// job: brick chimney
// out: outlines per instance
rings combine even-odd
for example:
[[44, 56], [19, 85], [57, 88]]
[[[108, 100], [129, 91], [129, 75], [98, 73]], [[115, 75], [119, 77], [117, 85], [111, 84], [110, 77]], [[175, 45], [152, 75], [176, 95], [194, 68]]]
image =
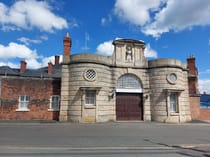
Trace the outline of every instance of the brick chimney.
[[189, 71], [189, 74], [197, 76], [198, 74], [197, 68], [195, 64], [195, 57], [192, 55], [188, 57], [187, 60], [187, 67]]
[[59, 65], [60, 56], [55, 56], [55, 65]]
[[64, 50], [64, 56], [69, 56], [70, 54], [71, 47], [72, 45], [72, 41], [70, 37], [68, 32], [67, 32], [65, 37], [63, 38]]
[[188, 82], [189, 90], [189, 94], [199, 94], [198, 85], [198, 72], [195, 62], [195, 57], [192, 55], [188, 57], [187, 60], [188, 76]]
[[50, 61], [48, 64], [48, 73], [50, 76], [53, 72], [53, 65]]
[[21, 61], [20, 62], [20, 73], [24, 73], [26, 71], [26, 67], [27, 63], [23, 60]]
[[70, 52], [72, 44], [72, 41], [70, 37], [68, 31], [63, 39], [64, 48], [63, 57], [63, 61], [64, 63], [68, 63], [70, 60]]

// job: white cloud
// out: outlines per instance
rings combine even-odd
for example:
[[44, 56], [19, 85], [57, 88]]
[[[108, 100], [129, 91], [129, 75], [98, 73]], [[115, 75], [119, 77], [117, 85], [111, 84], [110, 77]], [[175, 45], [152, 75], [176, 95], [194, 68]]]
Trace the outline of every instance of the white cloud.
[[150, 17], [150, 11], [156, 11], [160, 5], [163, 0], [131, 0], [116, 0], [116, 2], [114, 8], [114, 13], [122, 20], [131, 23], [131, 24], [140, 25], [140, 26], [150, 22], [151, 18]]
[[[27, 69], [37, 69], [39, 68], [48, 66], [49, 61], [50, 62], [54, 64], [55, 62], [55, 56], [52, 56], [48, 57], [41, 57], [34, 59], [36, 58], [21, 59], [18, 61], [25, 60], [27, 64]], [[0, 66], [8, 66], [12, 68], [20, 68], [20, 62], [17, 63], [10, 61], [10, 59], [5, 60], [7, 61], [3, 60], [0, 59]], [[62, 55], [60, 55], [60, 64], [62, 61]]]
[[210, 45], [210, 40], [209, 38], [208, 45]]
[[171, 31], [180, 31], [191, 28], [194, 26], [203, 26], [210, 25], [210, 17], [209, 19], [210, 11], [210, 5], [209, 0], [204, 0], [200, 1], [196, 0], [146, 0], [148, 1], [142, 0], [117, 0], [115, 4], [114, 12], [119, 18], [125, 21], [135, 25], [139, 26], [142, 32], [148, 35], [151, 35], [156, 38], [160, 37], [164, 33]]
[[36, 50], [32, 50], [26, 46], [21, 44], [17, 44], [17, 43], [12, 42], [7, 46], [5, 46], [0, 44], [0, 58], [3, 59], [20, 58], [27, 59], [34, 58], [38, 58], [38, 54], [37, 54]]
[[[42, 62], [41, 60], [42, 64], [42, 66], [48, 66], [46, 65], [50, 62], [54, 64], [55, 62], [55, 56], [48, 56], [50, 57], [46, 57], [42, 58]], [[59, 58], [60, 58], [59, 62], [61, 63], [63, 59], [63, 55], [60, 55]]]
[[71, 18], [69, 21], [69, 27], [72, 28], [78, 28], [79, 26], [78, 22], [75, 18]]
[[[55, 61], [55, 57], [53, 56], [47, 57], [39, 56], [36, 51], [37, 50], [32, 50], [28, 47], [25, 45], [19, 44], [12, 42], [5, 46], [0, 44], [0, 66], [7, 65], [5, 66], [9, 66], [13, 68], [19, 68], [20, 66], [19, 62], [17, 63], [14, 62], [14, 59], [19, 59], [19, 61], [24, 60], [27, 62], [27, 68], [32, 69], [36, 69], [45, 66], [47, 66], [48, 62], [50, 62], [54, 63]], [[60, 56], [60, 63], [62, 60], [62, 56]]]
[[31, 39], [24, 37], [20, 37], [22, 38], [18, 38], [18, 42], [19, 41], [25, 44], [26, 45], [30, 45], [30, 43], [38, 44], [42, 42], [43, 41], [35, 39]]
[[[96, 50], [98, 51], [95, 53], [106, 56], [110, 56], [112, 55], [114, 51], [114, 47], [112, 43], [113, 42], [111, 39], [110, 41], [106, 41], [98, 45]], [[150, 44], [148, 44], [144, 47], [146, 47], [144, 52], [145, 56], [145, 57], [152, 58], [157, 58], [157, 52], [151, 48]], [[119, 39], [118, 37], [117, 39]]]
[[157, 58], [157, 52], [153, 49], [151, 48], [150, 44], [147, 44], [145, 48], [144, 54], [145, 52], [145, 57], [150, 58]]
[[111, 56], [113, 54], [114, 48], [114, 47], [112, 43], [113, 42], [111, 39], [110, 41], [106, 41], [98, 45], [96, 49], [97, 50], [97, 54], [103, 55], [106, 56]]
[[30, 69], [35, 69], [39, 68], [43, 66], [41, 62], [40, 62], [35, 58], [30, 58], [25, 60], [27, 64], [27, 68]]
[[40, 36], [41, 41], [42, 40], [46, 40], [44, 41], [48, 40], [48, 37], [44, 35]]
[[39, 29], [39, 30], [48, 32], [52, 32], [57, 29], [60, 30], [68, 27], [67, 21], [63, 18], [56, 15], [52, 12], [53, 7], [49, 5], [46, 1], [28, 0], [22, 0], [20, 1], [15, 1], [15, 3], [10, 7], [7, 6], [2, 3], [0, 3], [0, 23], [2, 27], [1, 29], [6, 30], [26, 29], [30, 29], [34, 27]]
[[199, 83], [199, 89], [200, 93], [206, 92], [206, 93], [210, 94], [210, 80], [206, 79], [202, 80], [199, 80], [198, 85]]
[[14, 68], [19, 68], [20, 67], [19, 64], [16, 64], [12, 62], [8, 62], [2, 61], [0, 62], [0, 66], [8, 66]]
[[37, 39], [32, 39], [25, 37], [18, 38], [17, 40], [21, 42], [22, 43], [23, 43], [28, 46], [29, 45], [32, 43], [33, 44], [37, 44], [42, 43], [43, 40], [48, 40], [48, 37], [46, 36], [42, 36]]
[[151, 35], [155, 37], [159, 37], [162, 33], [168, 32], [171, 30], [175, 31], [179, 31], [190, 28], [194, 26], [201, 26], [210, 25], [210, 21], [209, 17], [210, 13], [210, 5], [209, 0], [204, 0], [200, 1], [194, 0], [187, 1], [179, 0], [169, 0], [167, 3], [166, 7], [162, 9], [159, 13], [157, 13], [155, 17], [155, 21], [146, 26], [143, 30], [144, 33], [147, 34]]
[[108, 17], [105, 18], [104, 16], [101, 20], [101, 25], [104, 26], [112, 22], [112, 17], [109, 13]]

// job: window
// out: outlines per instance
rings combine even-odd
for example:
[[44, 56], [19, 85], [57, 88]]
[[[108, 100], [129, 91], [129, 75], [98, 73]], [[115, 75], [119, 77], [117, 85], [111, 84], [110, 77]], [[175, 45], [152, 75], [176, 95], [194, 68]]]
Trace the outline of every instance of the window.
[[84, 74], [84, 78], [89, 81], [95, 81], [96, 77], [96, 71], [92, 69], [87, 69], [89, 70], [86, 70]]
[[52, 97], [51, 95], [50, 104], [50, 109], [55, 110], [59, 110], [60, 102], [60, 96], [58, 95], [53, 95]]
[[17, 111], [19, 110], [20, 111], [29, 111], [29, 102], [30, 98], [29, 95], [20, 95], [19, 98], [19, 107]]
[[178, 108], [177, 95], [176, 93], [171, 93], [170, 96], [170, 111], [176, 113], [178, 112]]
[[118, 79], [117, 84], [117, 88], [122, 89], [137, 89], [141, 88], [141, 85], [139, 80], [135, 75], [129, 74], [127, 74], [122, 76]]
[[177, 75], [175, 73], [171, 73], [167, 75], [167, 81], [171, 84], [176, 84], [177, 79]]
[[96, 72], [92, 69], [88, 69], [85, 73], [85, 78], [88, 80], [94, 80], [96, 76]]
[[92, 90], [87, 90], [85, 94], [85, 105], [90, 106], [95, 106], [95, 105], [96, 91]]
[[142, 88], [141, 83], [138, 77], [132, 74], [124, 74], [126, 75], [122, 75], [118, 80], [117, 83], [116, 92], [120, 92], [135, 93], [142, 93]]

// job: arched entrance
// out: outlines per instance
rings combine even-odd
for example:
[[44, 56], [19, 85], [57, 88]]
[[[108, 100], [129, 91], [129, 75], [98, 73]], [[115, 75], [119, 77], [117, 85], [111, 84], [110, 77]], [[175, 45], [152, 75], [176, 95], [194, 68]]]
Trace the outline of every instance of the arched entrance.
[[116, 120], [143, 120], [143, 110], [142, 91], [142, 87], [140, 81], [135, 75], [131, 74], [127, 74], [120, 77], [117, 82], [116, 93]]

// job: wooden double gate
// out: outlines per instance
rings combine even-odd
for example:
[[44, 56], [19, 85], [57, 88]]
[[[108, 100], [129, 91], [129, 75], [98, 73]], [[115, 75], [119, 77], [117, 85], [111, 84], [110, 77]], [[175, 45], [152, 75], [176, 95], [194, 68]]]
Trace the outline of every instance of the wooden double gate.
[[116, 93], [116, 119], [119, 120], [143, 120], [143, 108], [142, 93]]

